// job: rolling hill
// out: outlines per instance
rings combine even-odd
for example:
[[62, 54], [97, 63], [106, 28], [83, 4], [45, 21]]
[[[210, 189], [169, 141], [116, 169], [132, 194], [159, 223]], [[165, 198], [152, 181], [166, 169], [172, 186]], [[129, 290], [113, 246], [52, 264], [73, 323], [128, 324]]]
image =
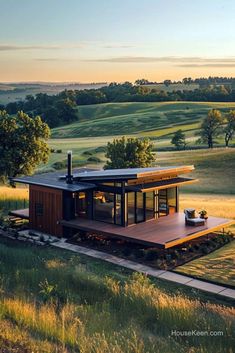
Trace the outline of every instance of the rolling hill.
[[71, 124], [53, 129], [52, 134], [53, 138], [95, 137], [102, 136], [110, 136], [128, 134], [138, 134], [153, 137], [165, 137], [180, 128], [186, 132], [187, 137], [194, 136], [196, 130], [197, 130], [202, 119], [210, 109], [214, 108], [219, 109], [223, 112], [231, 109], [235, 109], [235, 103], [219, 103], [197, 102], [157, 102], [152, 103], [146, 102], [135, 102], [131, 103], [110, 103], [94, 105], [78, 106], [77, 113], [78, 121]]

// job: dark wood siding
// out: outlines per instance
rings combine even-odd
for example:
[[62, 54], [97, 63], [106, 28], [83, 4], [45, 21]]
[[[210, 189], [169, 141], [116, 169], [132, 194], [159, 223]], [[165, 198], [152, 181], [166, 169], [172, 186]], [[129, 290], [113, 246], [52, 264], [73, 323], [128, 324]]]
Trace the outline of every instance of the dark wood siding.
[[[29, 197], [30, 201], [29, 204], [29, 208], [30, 228], [41, 231], [49, 234], [58, 236], [62, 236], [62, 226], [58, 225], [58, 221], [61, 221], [63, 218], [63, 199], [61, 190], [44, 187], [32, 185], [30, 185], [29, 190]], [[36, 215], [36, 208], [42, 205], [42, 215]]]

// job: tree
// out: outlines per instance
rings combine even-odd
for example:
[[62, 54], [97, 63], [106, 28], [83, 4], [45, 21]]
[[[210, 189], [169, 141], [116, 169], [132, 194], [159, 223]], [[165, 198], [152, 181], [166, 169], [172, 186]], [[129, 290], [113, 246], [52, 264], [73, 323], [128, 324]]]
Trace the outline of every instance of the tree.
[[153, 146], [149, 139], [128, 138], [123, 137], [119, 139], [114, 139], [113, 142], [109, 142], [107, 146], [107, 150], [106, 157], [109, 159], [105, 165], [105, 169], [131, 168], [144, 167], [150, 167], [154, 159], [152, 152]]
[[172, 81], [169, 79], [163, 81], [164, 85], [168, 87], [168, 86], [172, 84]]
[[222, 126], [223, 122], [223, 118], [219, 110], [213, 109], [209, 111], [207, 116], [203, 121], [201, 125], [200, 135], [202, 141], [207, 143], [209, 148], [213, 148], [214, 144], [214, 139], [219, 135], [221, 126]]
[[148, 80], [143, 78], [144, 79], [138, 79], [135, 81], [135, 85], [145, 85], [150, 83]]
[[224, 130], [225, 134], [225, 143], [226, 147], [228, 147], [230, 139], [231, 141], [235, 132], [235, 110], [230, 110], [230, 112], [226, 114], [227, 125], [226, 126]]
[[171, 141], [171, 144], [175, 145], [177, 149], [185, 149], [186, 145], [185, 135], [181, 129], [179, 130], [177, 130], [174, 134]]
[[4, 111], [0, 111], [0, 157], [1, 155], [0, 164], [0, 178], [5, 179], [11, 177], [16, 177], [17, 175], [30, 174], [34, 171], [35, 167], [42, 163], [47, 163], [49, 152], [49, 148], [46, 142], [50, 135], [50, 130], [47, 124], [43, 122], [39, 116], [32, 118], [30, 117], [22, 111], [18, 112], [16, 116], [10, 116]]
[[182, 82], [185, 84], [189, 84], [193, 83], [193, 81], [191, 77], [187, 77], [189, 78], [183, 78]]

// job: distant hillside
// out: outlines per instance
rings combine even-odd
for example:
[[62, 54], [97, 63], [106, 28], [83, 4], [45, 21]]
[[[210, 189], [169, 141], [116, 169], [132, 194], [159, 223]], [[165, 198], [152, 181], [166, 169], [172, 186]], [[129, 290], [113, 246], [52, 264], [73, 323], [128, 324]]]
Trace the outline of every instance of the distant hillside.
[[207, 113], [212, 108], [220, 109], [222, 111], [227, 111], [231, 109], [235, 109], [235, 103], [180, 102], [166, 102], [162, 103], [156, 102], [152, 103], [146, 102], [137, 102], [133, 103], [113, 103], [79, 106], [76, 107], [78, 121], [71, 124], [56, 128], [52, 130], [52, 138], [59, 138], [90, 137], [136, 134], [157, 137], [170, 134], [179, 128], [185, 131], [190, 131], [190, 135], [193, 136], [201, 120]]
[[79, 83], [10, 83], [4, 84], [6, 83], [0, 83], [0, 104], [8, 104], [9, 102], [13, 102], [21, 100], [24, 100], [27, 95], [34, 95], [38, 93], [46, 93], [49, 95], [53, 95], [63, 91], [66, 89], [69, 90], [73, 90], [94, 89], [94, 88], [98, 89], [108, 84], [106, 83], [89, 83], [85, 84]]

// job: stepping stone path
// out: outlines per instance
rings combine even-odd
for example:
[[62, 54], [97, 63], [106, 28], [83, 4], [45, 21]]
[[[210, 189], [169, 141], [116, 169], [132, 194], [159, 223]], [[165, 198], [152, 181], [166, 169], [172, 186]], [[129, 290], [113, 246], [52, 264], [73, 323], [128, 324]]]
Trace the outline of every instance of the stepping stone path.
[[59, 241], [51, 244], [52, 246], [68, 250], [95, 258], [103, 260], [107, 262], [133, 270], [139, 272], [144, 273], [150, 276], [161, 279], [167, 280], [172, 282], [190, 287], [221, 296], [224, 296], [235, 300], [235, 289], [231, 289], [220, 285], [214, 284], [204, 281], [194, 279], [188, 276], [183, 275], [168, 271], [154, 269], [154, 268], [128, 260], [123, 259], [113, 255], [99, 251], [68, 243], [63, 238]]

